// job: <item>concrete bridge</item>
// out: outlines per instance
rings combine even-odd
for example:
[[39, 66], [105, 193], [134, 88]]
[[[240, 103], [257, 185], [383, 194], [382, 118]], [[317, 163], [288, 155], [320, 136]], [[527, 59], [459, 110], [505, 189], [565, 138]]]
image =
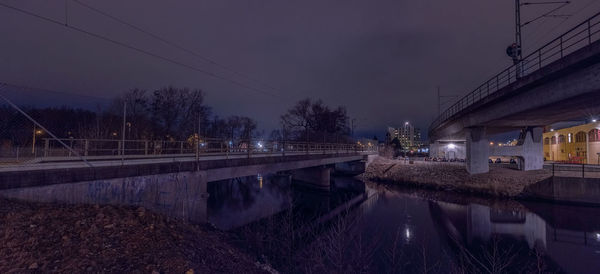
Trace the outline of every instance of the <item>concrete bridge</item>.
[[[430, 152], [435, 156], [448, 155], [466, 159], [466, 168], [472, 174], [489, 172], [488, 160], [489, 156], [517, 156], [523, 170], [534, 170], [543, 168], [543, 154], [542, 133], [545, 126], [558, 122], [586, 118], [592, 113], [600, 113], [600, 51], [600, 14], [597, 14], [525, 57], [521, 62], [508, 68], [490, 79], [457, 102], [439, 116], [430, 126], [429, 133], [431, 144]], [[515, 130], [522, 130], [518, 147], [503, 147], [490, 149], [489, 136]]]
[[313, 149], [298, 151], [290, 151], [275, 153], [271, 151], [254, 152], [250, 154], [241, 152], [224, 155], [217, 153], [212, 153], [198, 156], [186, 155], [160, 157], [129, 159], [97, 159], [86, 164], [84, 162], [54, 158], [29, 164], [0, 165], [0, 197], [11, 198], [42, 202], [97, 203], [139, 205], [161, 210], [161, 206], [149, 205], [147, 201], [154, 201], [159, 204], [166, 200], [169, 205], [169, 211], [184, 214], [180, 217], [196, 222], [206, 222], [207, 183], [248, 176], [257, 176], [284, 172], [296, 181], [313, 188], [324, 190], [330, 190], [330, 173], [360, 174], [364, 172], [371, 156], [377, 155], [376, 147], [369, 148], [353, 146], [347, 150], [341, 150], [340, 146], [349, 146], [345, 145], [332, 145], [325, 151], [322, 146], [313, 145]]

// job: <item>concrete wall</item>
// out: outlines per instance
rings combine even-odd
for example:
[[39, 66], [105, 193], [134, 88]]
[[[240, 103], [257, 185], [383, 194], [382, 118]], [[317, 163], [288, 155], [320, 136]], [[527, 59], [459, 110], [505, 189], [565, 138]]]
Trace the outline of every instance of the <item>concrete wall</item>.
[[367, 161], [353, 161], [355, 162], [350, 162], [336, 163], [335, 166], [334, 171], [336, 174], [345, 175], [351, 175], [353, 176], [361, 174], [365, 172], [366, 170], [367, 165]]
[[18, 199], [28, 201], [54, 203], [83, 204], [105, 204], [139, 206], [184, 220], [195, 223], [205, 223], [207, 219], [207, 185], [204, 172], [182, 172], [165, 174], [79, 182], [80, 183], [59, 184], [36, 187], [0, 190], [0, 197]]
[[523, 192], [529, 197], [564, 202], [588, 204], [600, 205], [600, 179], [596, 178], [575, 178], [553, 177], [527, 187]]
[[466, 143], [463, 141], [459, 141], [457, 142], [435, 142], [430, 145], [430, 157], [442, 158], [451, 159], [466, 159]]
[[526, 129], [526, 133], [521, 145], [515, 146], [490, 146], [489, 152], [490, 156], [500, 156], [517, 157], [519, 162], [520, 169], [525, 170], [539, 170], [543, 168], [543, 141], [542, 137], [543, 129], [540, 127]]
[[300, 182], [302, 185], [321, 190], [330, 190], [331, 182], [330, 173], [333, 167], [326, 166], [316, 167], [292, 170], [292, 180], [296, 182]]

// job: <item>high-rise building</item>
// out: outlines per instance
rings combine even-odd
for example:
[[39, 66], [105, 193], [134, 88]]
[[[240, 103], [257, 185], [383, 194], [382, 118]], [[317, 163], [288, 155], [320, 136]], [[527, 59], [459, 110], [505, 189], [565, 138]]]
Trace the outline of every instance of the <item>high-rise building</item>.
[[420, 129], [415, 127], [411, 124], [409, 122], [405, 122], [403, 126], [398, 128], [388, 127], [386, 137], [388, 143], [392, 141], [392, 140], [397, 137], [402, 147], [407, 150], [419, 148], [422, 145]]

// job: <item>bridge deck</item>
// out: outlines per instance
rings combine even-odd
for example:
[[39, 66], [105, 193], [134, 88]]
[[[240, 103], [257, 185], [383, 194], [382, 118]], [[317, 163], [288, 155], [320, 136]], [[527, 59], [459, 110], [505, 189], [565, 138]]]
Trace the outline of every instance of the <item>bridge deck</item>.
[[238, 177], [250, 176], [260, 174], [273, 173], [281, 171], [328, 165], [345, 162], [358, 161], [362, 160], [372, 152], [335, 153], [327, 154], [313, 152], [309, 154], [303, 153], [286, 154], [286, 156], [275, 156], [268, 154], [256, 154], [249, 158], [247, 155], [218, 155], [204, 156], [198, 161], [193, 157], [161, 158], [128, 160], [124, 161], [116, 160], [92, 161], [93, 167], [88, 166], [82, 162], [65, 162], [43, 163], [31, 165], [20, 165], [4, 166], [0, 168], [0, 189], [7, 189], [89, 181], [183, 172], [206, 172], [205, 177], [206, 181], [215, 181]]

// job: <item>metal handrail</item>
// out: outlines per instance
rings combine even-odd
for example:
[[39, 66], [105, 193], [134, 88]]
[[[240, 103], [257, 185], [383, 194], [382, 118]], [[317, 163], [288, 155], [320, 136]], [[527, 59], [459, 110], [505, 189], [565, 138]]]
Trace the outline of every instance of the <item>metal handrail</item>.
[[[430, 133], [434, 129], [459, 112], [476, 103], [503, 88], [517, 81], [522, 77], [537, 71], [575, 51], [588, 46], [600, 39], [600, 35], [595, 35], [600, 33], [600, 19], [596, 22], [591, 22], [595, 19], [600, 18], [600, 12], [599, 12], [539, 48], [535, 51], [525, 57], [517, 63], [512, 65], [495, 75], [442, 112], [431, 124], [429, 128]], [[573, 42], [569, 44], [564, 44], [567, 42]], [[586, 40], [588, 41], [580, 46]]]
[[[233, 140], [217, 138], [203, 138], [199, 139], [162, 141], [158, 140], [125, 140], [125, 147], [122, 140], [98, 139], [59, 139], [69, 144], [73, 149], [85, 157], [92, 156], [118, 156], [123, 154], [127, 156], [151, 156], [164, 157], [187, 156], [195, 154], [207, 155], [214, 154], [267, 154], [304, 153], [330, 153], [353, 152], [375, 152], [379, 149], [377, 145], [364, 145], [359, 142], [355, 143], [336, 143], [275, 140], [237, 139]], [[41, 147], [36, 148], [36, 152], [32, 157], [37, 158], [60, 157], [73, 157], [72, 153], [55, 144], [56, 140], [44, 138]]]

